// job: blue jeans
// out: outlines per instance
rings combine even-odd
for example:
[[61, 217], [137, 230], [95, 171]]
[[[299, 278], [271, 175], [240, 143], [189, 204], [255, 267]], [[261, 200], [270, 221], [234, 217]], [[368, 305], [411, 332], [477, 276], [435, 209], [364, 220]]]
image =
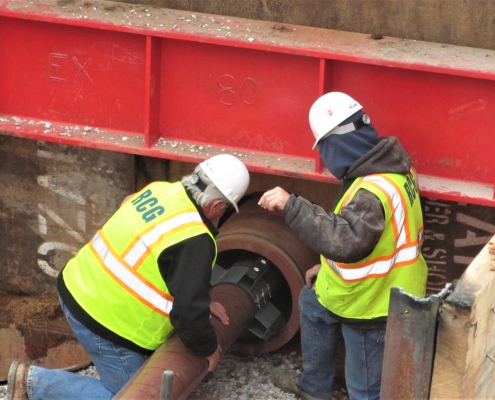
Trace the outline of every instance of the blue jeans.
[[332, 398], [332, 388], [336, 367], [336, 353], [338, 334], [338, 330], [341, 326], [345, 344], [346, 355], [345, 362], [345, 376], [348, 393], [351, 400], [358, 400], [379, 399], [385, 336], [385, 329], [365, 330], [358, 330], [331, 317], [330, 313], [319, 303], [314, 290], [304, 287], [300, 293], [299, 304], [301, 323], [301, 343], [303, 363], [303, 372], [299, 380], [299, 386], [301, 390], [314, 397], [327, 400]]
[[63, 311], [71, 327], [80, 343], [89, 354], [100, 376], [100, 380], [87, 376], [83, 376], [70, 372], [53, 369], [47, 369], [34, 366], [30, 366], [27, 383], [28, 395], [30, 400], [44, 399], [57, 400], [64, 400], [68, 399], [75, 400], [104, 400], [111, 399], [125, 384], [146, 361], [146, 356], [116, 345], [95, 334], [82, 325], [70, 312], [60, 299]]

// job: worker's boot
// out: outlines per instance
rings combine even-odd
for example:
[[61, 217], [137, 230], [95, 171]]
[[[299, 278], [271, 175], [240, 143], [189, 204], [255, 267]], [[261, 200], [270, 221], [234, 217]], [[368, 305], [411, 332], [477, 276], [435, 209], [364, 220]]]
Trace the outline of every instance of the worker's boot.
[[282, 365], [274, 369], [272, 376], [272, 380], [274, 385], [282, 390], [286, 392], [294, 393], [302, 399], [305, 400], [321, 400], [308, 394], [300, 389], [298, 385], [298, 375], [283, 365]]
[[27, 379], [28, 375], [29, 365], [23, 364], [13, 360], [8, 375], [8, 384], [7, 389], [6, 400], [28, 400], [27, 389]]

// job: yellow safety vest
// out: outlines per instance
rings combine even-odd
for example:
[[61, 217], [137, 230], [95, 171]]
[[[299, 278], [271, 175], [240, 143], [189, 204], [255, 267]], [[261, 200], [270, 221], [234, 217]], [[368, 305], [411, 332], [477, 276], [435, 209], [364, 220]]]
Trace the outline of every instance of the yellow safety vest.
[[372, 319], [388, 315], [390, 287], [401, 287], [406, 292], [419, 297], [424, 297], [427, 277], [427, 266], [421, 252], [423, 240], [423, 225], [422, 212], [415, 174], [412, 169], [407, 176], [396, 174], [377, 174], [356, 179], [336, 206], [335, 213], [339, 213], [345, 205], [349, 203], [360, 188], [368, 190], [377, 196], [382, 202], [385, 214], [385, 229], [376, 247], [368, 257], [356, 263], [340, 263], [321, 257], [322, 266], [318, 275], [315, 288], [320, 303], [336, 315], [351, 319]]
[[[216, 248], [215, 241], [181, 183], [154, 182], [125, 201], [119, 209], [67, 265], [62, 272], [65, 284], [78, 304], [95, 320], [111, 331], [145, 349], [154, 350], [164, 342], [173, 330], [169, 317], [173, 304], [173, 299], [160, 273], [158, 266], [158, 258], [163, 250], [175, 244], [204, 233], [209, 234]], [[213, 269], [215, 260], [211, 260]]]

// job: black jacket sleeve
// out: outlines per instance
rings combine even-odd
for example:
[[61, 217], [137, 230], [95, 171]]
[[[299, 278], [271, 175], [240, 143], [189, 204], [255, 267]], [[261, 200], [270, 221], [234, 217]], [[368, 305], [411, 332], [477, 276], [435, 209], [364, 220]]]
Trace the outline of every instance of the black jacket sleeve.
[[211, 300], [209, 296], [209, 290], [212, 266], [215, 255], [214, 243], [208, 234], [203, 234], [181, 242], [164, 250], [158, 259], [158, 263], [161, 274], [175, 300], [170, 315], [170, 319], [175, 331], [179, 336], [186, 347], [202, 356], [207, 357], [213, 354], [218, 346], [215, 332], [210, 322], [210, 312], [209, 307]]
[[369, 191], [361, 189], [356, 194], [352, 200], [343, 208], [339, 214], [328, 213], [321, 207], [312, 203], [301, 197], [290, 196], [283, 210], [286, 221], [289, 225], [298, 235], [304, 243], [314, 251], [328, 258], [338, 262], [349, 263], [358, 262], [370, 254], [378, 242], [383, 232], [385, 224], [385, 219], [381, 201]]

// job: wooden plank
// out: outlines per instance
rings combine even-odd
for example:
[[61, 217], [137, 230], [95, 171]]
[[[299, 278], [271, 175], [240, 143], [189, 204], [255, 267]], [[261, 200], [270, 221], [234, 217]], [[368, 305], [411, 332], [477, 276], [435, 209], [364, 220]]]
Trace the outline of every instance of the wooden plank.
[[[468, 350], [466, 358], [466, 376], [464, 380], [463, 392], [466, 396], [481, 399], [493, 398], [495, 391], [495, 383], [493, 378], [495, 375], [495, 338], [494, 334], [495, 320], [494, 306], [495, 308], [495, 272], [493, 266], [493, 254], [483, 254], [483, 262], [489, 265], [489, 270], [483, 275], [486, 280], [482, 279], [487, 284], [476, 297], [475, 301], [472, 308], [471, 319], [471, 323], [474, 327], [474, 334], [468, 337]], [[487, 247], [489, 250], [494, 247], [489, 244]]]
[[495, 373], [495, 339], [492, 334], [494, 326], [495, 288], [495, 279], [493, 247], [493, 237], [470, 265], [460, 279], [452, 295], [447, 298], [440, 311], [437, 339], [437, 348], [435, 356], [430, 399], [458, 398], [467, 399], [482, 399], [492, 397], [495, 390], [495, 383], [492, 378]]
[[430, 393], [430, 399], [442, 399], [449, 398], [451, 399], [462, 398], [462, 379], [465, 367], [465, 357], [467, 350], [467, 336], [470, 330], [469, 319], [469, 310], [457, 307], [446, 302], [440, 309], [438, 330], [437, 335], [437, 342]]

